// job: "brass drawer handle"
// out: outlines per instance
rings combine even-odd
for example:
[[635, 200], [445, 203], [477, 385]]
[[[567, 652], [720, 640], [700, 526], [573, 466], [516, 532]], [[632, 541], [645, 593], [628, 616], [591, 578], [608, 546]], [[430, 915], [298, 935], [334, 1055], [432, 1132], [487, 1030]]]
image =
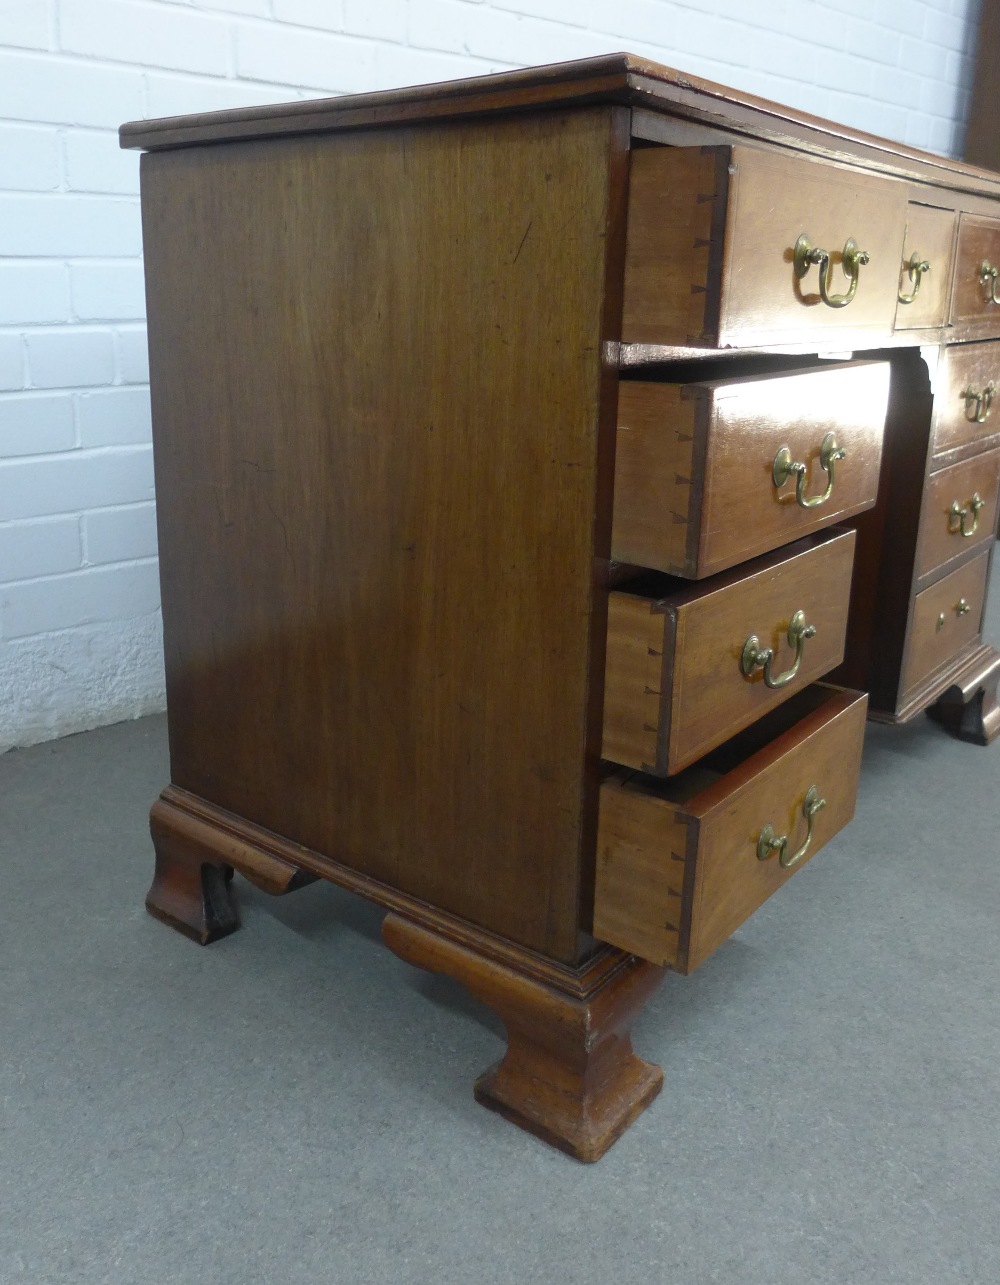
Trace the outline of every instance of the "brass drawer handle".
[[813, 264], [819, 266], [819, 287], [822, 300], [827, 306], [834, 308], [845, 308], [855, 297], [861, 268], [870, 262], [869, 252], [860, 250], [854, 238], [849, 238], [843, 247], [842, 266], [850, 284], [847, 293], [838, 295], [830, 293], [833, 267], [830, 252], [822, 248], [813, 246], [807, 234], [803, 233], [797, 239], [793, 253], [794, 270], [798, 278], [803, 278]]
[[825, 491], [820, 495], [807, 498], [804, 493], [807, 468], [805, 463], [792, 460], [790, 448], [784, 445], [775, 456], [772, 467], [772, 480], [776, 489], [780, 489], [791, 475], [796, 475], [796, 503], [803, 508], [814, 508], [826, 502], [832, 494], [834, 486], [834, 466], [836, 461], [844, 459], [847, 453], [845, 449], [838, 447], [835, 434], [831, 432], [824, 437], [820, 452], [820, 466], [828, 475], [829, 480]]
[[909, 294], [897, 293], [898, 302], [905, 305], [911, 304], [917, 299], [923, 274], [929, 272], [931, 266], [929, 261], [920, 258], [919, 253], [915, 252], [911, 256], [909, 262], [906, 266], [906, 270], [913, 284], [913, 288]]
[[792, 681], [798, 673], [803, 658], [805, 641], [816, 634], [816, 626], [808, 625], [803, 611], [799, 610], [794, 613], [788, 626], [787, 637], [789, 644], [795, 647], [795, 661], [790, 669], [776, 676], [771, 673], [775, 655], [772, 649], [761, 647], [759, 637], [752, 634], [746, 639], [741, 653], [740, 668], [745, 677], [751, 677], [758, 668], [762, 668], [764, 682], [767, 687], [775, 689], [783, 687]]
[[987, 420], [991, 412], [992, 401], [995, 393], [995, 385], [991, 380], [981, 392], [976, 392], [970, 385], [961, 395], [966, 405], [966, 417], [972, 422], [982, 424]]
[[[949, 533], [954, 534], [960, 534], [965, 538], [971, 537], [977, 530], [979, 514], [985, 506], [985, 502], [976, 491], [970, 499], [968, 507], [961, 507], [957, 500], [952, 503], [948, 515]], [[966, 528], [966, 519], [971, 511], [972, 517], [972, 523], [970, 527]]]
[[[962, 617], [970, 613], [972, 609], [971, 604], [962, 596], [953, 608], [957, 617]], [[939, 631], [943, 628], [946, 622], [946, 614], [942, 611], [937, 618], [936, 630]]]
[[980, 283], [985, 289], [985, 302], [1000, 303], [1000, 299], [997, 295], [997, 279], [1000, 272], [997, 267], [984, 260], [981, 264], [979, 277]]
[[769, 823], [764, 825], [757, 840], [757, 856], [759, 861], [766, 861], [773, 853], [778, 852], [779, 865], [786, 870], [792, 868], [805, 857], [812, 843], [814, 832], [814, 819], [817, 813], [826, 806], [826, 801], [820, 797], [818, 789], [814, 784], [807, 791], [803, 802], [802, 813], [808, 825], [807, 837], [801, 847], [792, 855], [788, 856], [788, 836], [776, 836], [773, 826]]

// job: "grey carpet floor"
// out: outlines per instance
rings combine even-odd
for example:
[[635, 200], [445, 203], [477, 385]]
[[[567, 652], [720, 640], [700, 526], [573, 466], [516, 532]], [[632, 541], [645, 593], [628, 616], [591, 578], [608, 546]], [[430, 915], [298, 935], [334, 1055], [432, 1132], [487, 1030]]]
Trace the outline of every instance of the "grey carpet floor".
[[[502, 1051], [499, 1024], [453, 983], [414, 972], [379, 944], [379, 911], [325, 884], [273, 901], [239, 880], [243, 930], [204, 950], [149, 918], [141, 907], [152, 867], [145, 814], [167, 777], [164, 719], [155, 716], [0, 757], [0, 1282], [208, 1283], [222, 1285], [378, 1282], [572, 1282], [577, 1285], [992, 1285], [1000, 1279], [1000, 742], [987, 751], [955, 742], [923, 717], [904, 729], [869, 728], [857, 820], [689, 979], [670, 975], [635, 1027], [637, 1051], [666, 1068], [664, 1094], [597, 1166], [580, 1166], [474, 1104], [471, 1083]], [[1000, 640], [1000, 584], [995, 576], [989, 637]]]

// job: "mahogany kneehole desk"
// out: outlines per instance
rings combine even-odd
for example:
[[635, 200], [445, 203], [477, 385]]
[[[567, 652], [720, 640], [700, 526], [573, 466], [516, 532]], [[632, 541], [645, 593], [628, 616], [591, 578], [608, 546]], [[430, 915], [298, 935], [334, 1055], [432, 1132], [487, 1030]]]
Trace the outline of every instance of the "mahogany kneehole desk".
[[580, 1159], [596, 1160], [659, 1091], [663, 1072], [633, 1055], [629, 1026], [667, 967], [690, 972], [852, 818], [866, 710], [894, 720], [930, 707], [957, 733], [985, 741], [997, 733], [997, 656], [980, 638], [1000, 474], [994, 400], [1000, 376], [1000, 178], [854, 132], [622, 55], [458, 83], [123, 126], [123, 146], [140, 148], [171, 777], [150, 818], [157, 859], [149, 911], [204, 944], [238, 926], [229, 882], [234, 869], [273, 894], [322, 876], [385, 906], [384, 939], [403, 959], [456, 977], [504, 1019], [508, 1051], [476, 1084], [477, 1099]]

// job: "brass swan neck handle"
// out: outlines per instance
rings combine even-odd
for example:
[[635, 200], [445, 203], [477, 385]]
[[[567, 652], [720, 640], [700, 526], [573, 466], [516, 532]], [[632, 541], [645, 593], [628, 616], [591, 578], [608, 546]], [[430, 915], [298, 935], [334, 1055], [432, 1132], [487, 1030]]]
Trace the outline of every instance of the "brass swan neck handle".
[[820, 466], [828, 475], [828, 485], [821, 495], [806, 498], [805, 489], [807, 465], [803, 462], [793, 460], [789, 446], [782, 446], [776, 455], [772, 467], [772, 481], [777, 490], [792, 476], [796, 476], [796, 503], [803, 508], [814, 508], [826, 502], [832, 495], [835, 481], [834, 468], [836, 462], [847, 457], [846, 450], [838, 446], [835, 434], [831, 432], [824, 437], [820, 450]]
[[848, 238], [842, 252], [842, 266], [849, 283], [848, 290], [842, 294], [831, 294], [833, 265], [831, 253], [827, 250], [812, 244], [807, 234], [803, 233], [798, 238], [793, 250], [793, 261], [796, 277], [803, 279], [813, 264], [819, 268], [819, 291], [823, 303], [832, 308], [843, 308], [851, 303], [857, 292], [861, 268], [870, 262], [869, 252], [861, 250], [854, 238]]
[[778, 675], [773, 675], [774, 649], [762, 647], [758, 635], [752, 634], [746, 638], [741, 654], [740, 669], [746, 678], [752, 677], [757, 669], [763, 669], [763, 681], [768, 688], [777, 689], [784, 687], [794, 679], [799, 671], [804, 653], [805, 641], [816, 634], [817, 630], [815, 626], [807, 624], [804, 612], [798, 609], [793, 615], [787, 629], [788, 643], [795, 648], [795, 657], [791, 668]]
[[819, 794], [818, 788], [814, 785], [807, 790], [802, 807], [802, 814], [807, 823], [807, 835], [801, 847], [790, 856], [788, 852], [789, 835], [777, 836], [771, 823], [764, 824], [757, 841], [757, 856], [759, 861], [766, 861], [774, 852], [778, 854], [779, 865], [785, 869], [791, 869], [805, 857], [813, 841], [815, 816], [826, 806], [826, 801]]
[[914, 251], [904, 269], [908, 274], [912, 283], [912, 289], [909, 294], [897, 293], [898, 302], [905, 305], [912, 304], [918, 296], [921, 282], [923, 275], [930, 271], [931, 266], [928, 260], [922, 259], [918, 253]]

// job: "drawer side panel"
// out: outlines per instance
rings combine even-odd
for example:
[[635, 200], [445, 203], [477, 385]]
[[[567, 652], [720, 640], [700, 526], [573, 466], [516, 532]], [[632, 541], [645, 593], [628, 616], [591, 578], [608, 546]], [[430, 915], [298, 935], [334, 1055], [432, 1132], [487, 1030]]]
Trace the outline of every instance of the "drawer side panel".
[[730, 149], [726, 147], [686, 148], [640, 148], [632, 152], [628, 218], [622, 332], [623, 342], [715, 345], [716, 339]]
[[665, 679], [668, 684], [672, 665], [664, 653], [670, 640], [667, 636], [669, 622], [663, 613], [654, 611], [650, 602], [644, 598], [613, 592], [609, 599], [602, 757], [612, 762], [654, 772], [660, 754], [661, 716]]
[[696, 575], [708, 404], [706, 396], [677, 384], [625, 380], [619, 387], [615, 469], [612, 555], [616, 560], [684, 576]]
[[634, 795], [612, 782], [602, 787], [599, 825], [594, 920], [594, 935], [651, 962], [676, 966], [682, 954], [682, 939], [685, 934], [685, 883], [698, 830], [681, 809], [663, 800]]

